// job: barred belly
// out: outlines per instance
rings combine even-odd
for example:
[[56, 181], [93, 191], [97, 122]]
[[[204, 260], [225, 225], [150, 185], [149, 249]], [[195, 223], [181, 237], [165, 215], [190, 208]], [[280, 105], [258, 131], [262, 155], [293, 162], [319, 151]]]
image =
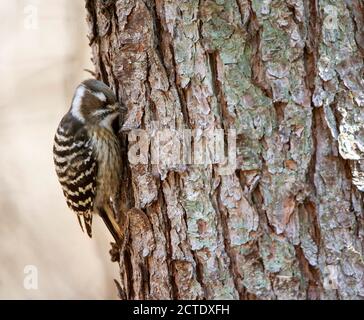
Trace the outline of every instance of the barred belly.
[[101, 208], [110, 203], [110, 201], [114, 203], [118, 201], [118, 195], [120, 183], [121, 163], [121, 158], [119, 141], [113, 132], [106, 128], [99, 127], [95, 130], [93, 130], [92, 140], [93, 148], [99, 166], [97, 179], [96, 196], [94, 203], [94, 210], [96, 213], [98, 208]]

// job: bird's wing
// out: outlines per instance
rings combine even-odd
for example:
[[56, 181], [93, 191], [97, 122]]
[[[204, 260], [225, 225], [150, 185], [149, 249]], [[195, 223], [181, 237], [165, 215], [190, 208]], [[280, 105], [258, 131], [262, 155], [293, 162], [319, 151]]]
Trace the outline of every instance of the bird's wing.
[[82, 230], [83, 228], [79, 217], [83, 217], [85, 228], [89, 236], [92, 236], [91, 226], [92, 224], [92, 212], [96, 191], [97, 163], [92, 147], [91, 140], [88, 135], [86, 130], [81, 126], [75, 130], [69, 126], [63, 126], [61, 123], [55, 136], [54, 145], [54, 160], [56, 167], [56, 171], [64, 193], [68, 205], [73, 211], [77, 213]]

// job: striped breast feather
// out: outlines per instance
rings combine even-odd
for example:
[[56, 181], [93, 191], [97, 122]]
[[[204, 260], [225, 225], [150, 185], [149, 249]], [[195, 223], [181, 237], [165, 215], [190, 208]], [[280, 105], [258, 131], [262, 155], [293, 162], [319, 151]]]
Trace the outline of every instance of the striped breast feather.
[[91, 236], [91, 226], [92, 218], [90, 218], [94, 202], [96, 190], [97, 164], [92, 148], [91, 140], [88, 135], [86, 130], [82, 127], [78, 127], [75, 129], [67, 123], [61, 123], [55, 135], [53, 153], [54, 151], [54, 161], [57, 174], [68, 205], [73, 211], [77, 213], [78, 217], [83, 216], [87, 233]]

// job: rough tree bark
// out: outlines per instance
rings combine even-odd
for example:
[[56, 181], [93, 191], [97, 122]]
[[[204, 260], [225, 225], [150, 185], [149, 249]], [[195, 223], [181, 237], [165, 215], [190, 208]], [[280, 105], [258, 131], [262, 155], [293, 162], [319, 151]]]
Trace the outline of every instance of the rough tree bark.
[[[237, 169], [231, 175], [219, 175], [216, 164], [201, 166], [135, 164], [125, 161], [122, 202], [129, 208], [136, 208], [130, 215], [129, 241], [120, 261], [121, 289], [129, 299], [364, 299], [363, 191], [364, 187], [364, 89], [363, 76], [364, 30], [364, 4], [362, 0], [179, 0], [130, 0], [104, 1], [88, 0], [85, 5], [88, 12], [89, 36], [97, 77], [112, 87], [127, 108], [124, 128], [152, 129], [156, 120], [159, 127], [180, 130], [185, 128], [207, 130], [217, 128], [236, 129]], [[164, 159], [172, 157], [171, 149], [161, 154]], [[169, 139], [161, 139], [160, 144], [168, 149]], [[194, 136], [194, 143], [202, 137]]]

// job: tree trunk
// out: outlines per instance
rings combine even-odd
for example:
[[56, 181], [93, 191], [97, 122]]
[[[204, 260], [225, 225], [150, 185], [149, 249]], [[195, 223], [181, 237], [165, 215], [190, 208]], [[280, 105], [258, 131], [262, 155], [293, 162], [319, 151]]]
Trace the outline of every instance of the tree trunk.
[[[134, 0], [102, 1], [90, 0], [85, 3], [88, 13], [89, 35], [97, 77], [112, 87], [127, 110], [122, 129], [131, 131], [123, 154], [124, 164], [122, 202], [129, 210], [129, 238], [120, 260], [121, 290], [126, 299], [364, 299], [363, 191], [364, 187], [364, 113], [363, 55], [364, 51], [364, 4], [362, 0], [193, 0], [189, 1], [161, 0]], [[160, 135], [162, 129], [178, 132], [192, 128], [192, 146], [202, 143], [211, 154], [215, 152], [200, 132], [223, 128], [225, 148], [236, 144], [236, 168], [230, 172], [221, 172], [222, 163], [197, 164], [192, 160], [177, 164], [173, 158], [181, 146], [167, 134]], [[147, 163], [132, 163], [128, 157], [137, 143], [134, 136], [143, 134], [130, 129], [145, 129], [149, 139], [142, 148], [148, 152]], [[159, 130], [159, 163], [150, 162], [156, 146], [151, 143]]]

